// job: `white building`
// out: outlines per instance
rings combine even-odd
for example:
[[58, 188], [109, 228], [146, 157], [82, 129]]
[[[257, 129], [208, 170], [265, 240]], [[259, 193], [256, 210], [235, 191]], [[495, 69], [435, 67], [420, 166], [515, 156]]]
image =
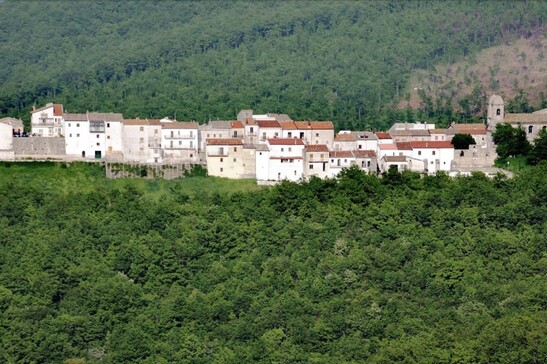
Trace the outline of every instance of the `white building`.
[[323, 144], [319, 144], [315, 145], [306, 145], [304, 149], [304, 173], [307, 177], [316, 176], [320, 178], [324, 178], [329, 177], [330, 164], [329, 161], [329, 150], [327, 146]]
[[8, 123], [0, 121], [0, 160], [12, 160], [16, 157], [14, 155], [13, 144], [13, 127]]
[[206, 155], [208, 174], [211, 176], [215, 176], [235, 179], [248, 178], [256, 178], [256, 163], [255, 150], [254, 146], [244, 145], [242, 139], [234, 138], [226, 138], [222, 139], [207, 139], [206, 144]]
[[[267, 180], [274, 181], [288, 180], [293, 181], [297, 181], [304, 177], [304, 167], [303, 163], [304, 143], [300, 138], [271, 138], [266, 140], [266, 144], [268, 148], [268, 163]], [[257, 159], [257, 166], [264, 161], [260, 153]], [[259, 174], [263, 179], [263, 174], [257, 172], [257, 178]], [[264, 152], [257, 149], [260, 152]]]
[[85, 114], [63, 114], [64, 123], [66, 150], [66, 154], [72, 156], [77, 156], [89, 159], [100, 159], [108, 156], [121, 159], [123, 148], [122, 132], [123, 128], [123, 115], [119, 113], [99, 113], [94, 112]]
[[[450, 172], [452, 162], [454, 159], [454, 148], [450, 141], [427, 141], [425, 142], [411, 142], [409, 143], [412, 149], [411, 157], [413, 161], [413, 166], [411, 170], [433, 174], [439, 171]], [[418, 167], [414, 167], [417, 163]]]
[[334, 137], [334, 125], [329, 121], [296, 121], [294, 123], [298, 130], [298, 137], [303, 140], [305, 144], [311, 145], [318, 144], [322, 144], [326, 145], [329, 149], [333, 147]]
[[198, 124], [195, 122], [161, 122], [162, 129], [161, 134], [161, 143], [164, 153], [164, 161], [169, 162], [183, 161], [193, 163], [199, 163], [198, 146]]
[[163, 156], [163, 152], [161, 148], [161, 125], [159, 119], [125, 119], [123, 122], [123, 155], [125, 161], [148, 163], [155, 163], [162, 162]]
[[64, 135], [63, 125], [64, 123], [63, 112], [64, 112], [62, 104], [57, 104], [49, 103], [39, 109], [33, 108], [31, 115], [31, 133], [38, 136], [51, 137], [58, 137]]

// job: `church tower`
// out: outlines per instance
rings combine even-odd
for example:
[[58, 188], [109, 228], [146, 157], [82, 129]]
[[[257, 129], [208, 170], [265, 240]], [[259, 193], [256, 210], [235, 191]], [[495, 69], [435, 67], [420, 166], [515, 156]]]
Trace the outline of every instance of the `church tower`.
[[502, 123], [504, 119], [504, 103], [502, 98], [498, 95], [492, 95], [489, 100], [487, 112], [487, 117], [488, 131], [493, 132], [495, 128], [498, 123]]

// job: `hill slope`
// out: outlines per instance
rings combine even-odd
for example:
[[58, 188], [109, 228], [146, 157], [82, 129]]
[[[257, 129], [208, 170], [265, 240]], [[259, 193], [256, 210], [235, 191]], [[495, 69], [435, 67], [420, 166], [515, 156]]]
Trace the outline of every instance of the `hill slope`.
[[0, 2], [0, 114], [27, 117], [32, 104], [53, 101], [64, 103], [69, 111], [110, 110], [124, 113], [127, 117], [172, 116], [182, 119], [232, 118], [241, 108], [252, 108], [260, 112], [285, 112], [298, 119], [332, 119], [339, 127], [352, 128], [384, 127], [402, 115], [391, 107], [399, 101], [411, 72], [418, 69], [429, 69], [440, 62], [453, 62], [488, 46], [529, 34], [531, 30], [543, 27], [547, 4], [541, 1], [507, 2], [476, 1], [458, 2], [411, 2], [389, 1], [367, 2], [162, 2], [54, 2]]

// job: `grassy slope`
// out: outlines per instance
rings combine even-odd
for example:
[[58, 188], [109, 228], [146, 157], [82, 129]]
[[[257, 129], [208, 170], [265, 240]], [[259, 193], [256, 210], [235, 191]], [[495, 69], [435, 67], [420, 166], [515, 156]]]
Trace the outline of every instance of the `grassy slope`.
[[241, 180], [231, 180], [214, 177], [195, 177], [172, 180], [157, 180], [129, 178], [110, 180], [105, 177], [103, 167], [98, 164], [90, 163], [72, 163], [67, 166], [63, 163], [45, 162], [11, 163], [0, 163], [0, 184], [4, 184], [14, 180], [23, 181], [28, 187], [36, 186], [46, 191], [61, 191], [65, 193], [88, 192], [101, 188], [125, 189], [132, 188], [150, 198], [154, 200], [158, 200], [167, 195], [172, 188], [191, 196], [203, 193], [217, 193], [223, 195], [238, 192], [256, 190], [260, 188], [253, 179]]

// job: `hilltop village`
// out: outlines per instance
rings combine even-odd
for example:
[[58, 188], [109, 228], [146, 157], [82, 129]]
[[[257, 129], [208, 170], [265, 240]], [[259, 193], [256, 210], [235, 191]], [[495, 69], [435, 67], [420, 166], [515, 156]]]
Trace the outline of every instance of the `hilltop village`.
[[[343, 168], [355, 165], [367, 173], [378, 174], [393, 168], [431, 174], [441, 171], [454, 175], [479, 171], [495, 173], [493, 166], [496, 155], [491, 135], [497, 124], [506, 122], [524, 128], [530, 141], [536, 137], [540, 129], [547, 128], [547, 109], [528, 114], [505, 114], [503, 98], [495, 95], [489, 98], [487, 124], [451, 124], [447, 129], [439, 129], [429, 123], [397, 123], [384, 132], [340, 130], [337, 134], [331, 121], [295, 121], [285, 114], [254, 114], [252, 110], [241, 110], [234, 121], [211, 121], [201, 125], [193, 121], [182, 122], [170, 119], [125, 119], [121, 113], [88, 112], [79, 114], [65, 112], [62, 104], [48, 104], [31, 112], [31, 134], [24, 133], [22, 121], [11, 118], [0, 119], [0, 156], [1, 160], [55, 159], [71, 161], [80, 160], [100, 160], [108, 162], [149, 164], [154, 165], [185, 164], [206, 166], [209, 175], [235, 179], [244, 178], [255, 178], [259, 184], [271, 184], [284, 179], [294, 181], [313, 176], [324, 178], [336, 176]], [[470, 134], [476, 143], [465, 150], [457, 150], [451, 142], [455, 134]]]

